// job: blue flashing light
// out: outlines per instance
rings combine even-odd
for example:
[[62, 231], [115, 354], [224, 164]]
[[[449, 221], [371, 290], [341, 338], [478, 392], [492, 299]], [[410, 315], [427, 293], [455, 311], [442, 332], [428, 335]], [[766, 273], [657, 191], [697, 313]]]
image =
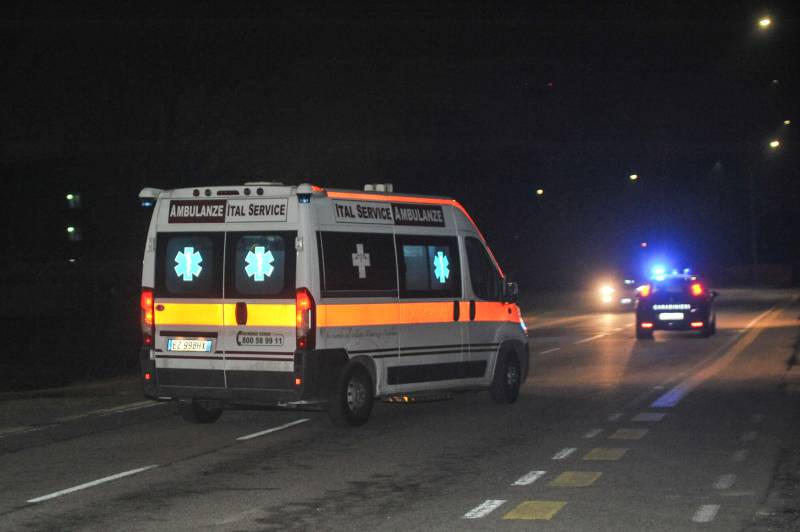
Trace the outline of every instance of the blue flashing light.
[[448, 279], [450, 274], [449, 265], [449, 261], [446, 255], [442, 251], [438, 251], [434, 259], [434, 274], [436, 278], [440, 283], [444, 284]]
[[655, 265], [652, 269], [652, 276], [657, 280], [662, 280], [665, 278], [666, 274], [666, 269], [663, 265], [659, 264]]

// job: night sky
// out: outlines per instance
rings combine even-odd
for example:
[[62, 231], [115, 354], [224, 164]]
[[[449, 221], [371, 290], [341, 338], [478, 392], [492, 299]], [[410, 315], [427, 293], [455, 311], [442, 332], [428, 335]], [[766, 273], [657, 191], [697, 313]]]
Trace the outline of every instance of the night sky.
[[[800, 263], [800, 186], [797, 171], [797, 78], [798, 20], [787, 3], [723, 2], [667, 7], [627, 1], [601, 8], [571, 2], [486, 4], [391, 2], [354, 8], [284, 7], [268, 3], [226, 2], [223, 10], [212, 4], [81, 2], [20, 2], [2, 8], [0, 140], [7, 264], [46, 260], [141, 260], [148, 213], [138, 208], [136, 195], [142, 186], [167, 187], [234, 184], [263, 179], [355, 189], [369, 182], [392, 182], [396, 191], [454, 196], [472, 213], [507, 272], [524, 286], [541, 287], [580, 284], [595, 270], [631, 270], [644, 255], [638, 243], [723, 279], [731, 267], [751, 264], [751, 198], [755, 214], [759, 260], [787, 265]], [[63, 229], [71, 223], [81, 224], [83, 241], [69, 244]], [[82, 209], [68, 210], [63, 196], [72, 190], [81, 193]], [[771, 14], [774, 24], [767, 32], [757, 29], [758, 16]], [[770, 152], [766, 143], [779, 137], [782, 147]]]

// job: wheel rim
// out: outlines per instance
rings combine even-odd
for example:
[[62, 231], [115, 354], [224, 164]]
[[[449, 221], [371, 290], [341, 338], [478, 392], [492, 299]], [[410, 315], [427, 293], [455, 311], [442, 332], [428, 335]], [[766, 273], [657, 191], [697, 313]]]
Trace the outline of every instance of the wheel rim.
[[512, 390], [515, 388], [518, 381], [518, 369], [516, 364], [510, 364], [507, 366], [506, 379], [506, 385], [507, 389]]
[[346, 396], [348, 410], [352, 412], [356, 412], [364, 408], [366, 402], [367, 392], [364, 384], [360, 379], [354, 378], [348, 382]]

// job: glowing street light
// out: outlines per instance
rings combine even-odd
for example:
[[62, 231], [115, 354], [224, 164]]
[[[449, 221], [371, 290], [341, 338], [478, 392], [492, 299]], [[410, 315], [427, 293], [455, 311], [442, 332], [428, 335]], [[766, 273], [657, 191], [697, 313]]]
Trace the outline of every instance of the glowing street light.
[[779, 140], [778, 139], [774, 139], [769, 142], [769, 147], [773, 149], [775, 149], [779, 148], [781, 144]]
[[791, 125], [791, 120], [787, 119], [783, 121], [783, 124], [787, 126]]
[[629, 180], [634, 181], [638, 180], [639, 177], [638, 174], [630, 174], [629, 176]]
[[544, 190], [540, 188], [536, 190], [536, 195], [538, 196], [542, 196], [544, 194]]
[[769, 28], [772, 24], [772, 21], [770, 17], [766, 16], [762, 17], [758, 20], [758, 25], [760, 29], [765, 30]]

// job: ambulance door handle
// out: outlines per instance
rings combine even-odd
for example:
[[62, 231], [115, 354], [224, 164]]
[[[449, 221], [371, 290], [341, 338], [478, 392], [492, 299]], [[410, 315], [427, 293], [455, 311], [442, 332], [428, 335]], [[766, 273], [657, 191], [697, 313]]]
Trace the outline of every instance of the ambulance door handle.
[[474, 321], [476, 313], [476, 304], [474, 300], [471, 300], [469, 309], [470, 321]]
[[459, 321], [460, 317], [460, 306], [459, 301], [453, 301], [453, 321]]
[[236, 323], [239, 325], [247, 325], [247, 307], [246, 303], [242, 302], [237, 302], [235, 308], [235, 313]]

